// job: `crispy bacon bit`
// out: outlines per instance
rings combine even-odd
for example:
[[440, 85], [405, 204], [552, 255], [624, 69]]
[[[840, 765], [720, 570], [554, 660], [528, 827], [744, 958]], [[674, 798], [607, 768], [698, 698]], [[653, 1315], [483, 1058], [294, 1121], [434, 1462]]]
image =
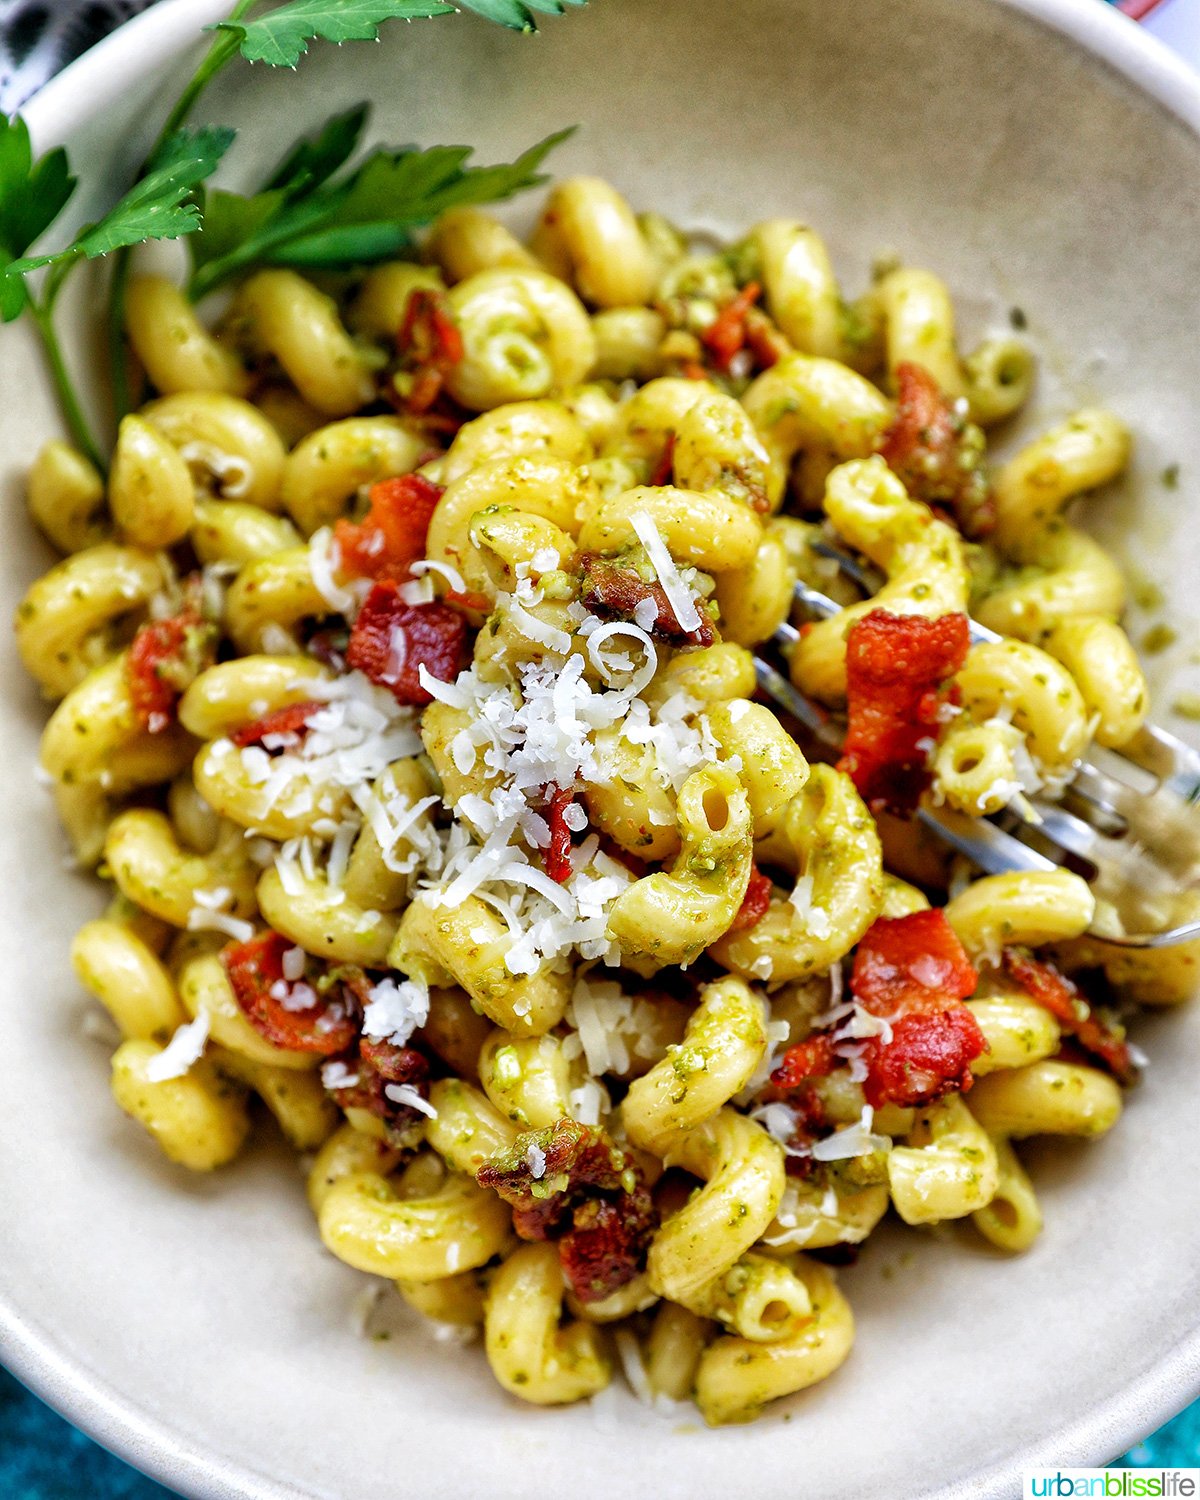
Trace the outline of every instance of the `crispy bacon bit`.
[[746, 344], [746, 320], [748, 312], [761, 295], [761, 285], [751, 281], [721, 309], [713, 323], [700, 334], [702, 341], [713, 357], [713, 362], [720, 371], [727, 372], [734, 357]]
[[271, 1044], [284, 1049], [330, 1057], [346, 1050], [358, 1033], [357, 1007], [343, 989], [324, 996], [306, 979], [291, 981], [284, 976], [283, 956], [294, 945], [279, 933], [269, 930], [243, 943], [230, 943], [222, 951], [221, 956], [236, 1002], [254, 1028]]
[[769, 908], [772, 886], [770, 878], [762, 874], [756, 866], [752, 866], [750, 878], [743, 901], [728, 931], [733, 932], [741, 932], [751, 930], [761, 921]]
[[487, 615], [492, 611], [493, 602], [487, 595], [480, 592], [470, 591], [447, 590], [442, 597], [444, 603], [469, 612]]
[[770, 368], [792, 351], [787, 339], [766, 314], [755, 306], [747, 311], [745, 322], [746, 345], [753, 355], [756, 367], [761, 370]]
[[859, 943], [850, 982], [851, 991], [865, 1010], [890, 1021], [891, 1039], [872, 1038], [862, 1053], [869, 1073], [864, 1083], [865, 1100], [876, 1108], [890, 1102], [905, 1105], [927, 1104], [953, 1090], [969, 1090], [973, 1081], [968, 1066], [987, 1046], [973, 1014], [961, 1003], [977, 987], [977, 974], [942, 911], [929, 908], [897, 919], [877, 919]]
[[194, 574], [184, 585], [184, 604], [174, 615], [164, 619], [148, 621], [138, 629], [129, 648], [126, 669], [131, 698], [138, 723], [152, 734], [164, 732], [174, 721], [177, 702], [192, 681], [215, 660], [217, 633], [215, 625], [203, 618], [200, 605], [200, 578]]
[[432, 677], [452, 683], [462, 665], [466, 636], [466, 622], [459, 612], [441, 603], [407, 605], [401, 600], [397, 583], [387, 579], [375, 584], [355, 620], [346, 655], [347, 666], [361, 671], [374, 682], [389, 689], [400, 704], [418, 706], [433, 700], [420, 681], [419, 669], [422, 665]]
[[261, 744], [269, 738], [291, 736], [298, 740], [308, 731], [308, 719], [326, 705], [314, 700], [307, 700], [282, 707], [232, 732], [229, 737], [234, 745], [240, 748]]
[[863, 1085], [866, 1102], [877, 1108], [887, 1103], [910, 1106], [927, 1104], [953, 1091], [970, 1089], [973, 1081], [969, 1065], [984, 1050], [985, 1042], [975, 1017], [959, 1002], [942, 1013], [905, 1015], [893, 1023], [891, 1040], [885, 1045], [876, 1040], [866, 1050], [867, 1077]]
[[581, 1302], [600, 1301], [630, 1281], [641, 1270], [658, 1215], [639, 1168], [602, 1130], [564, 1118], [545, 1130], [520, 1134], [510, 1150], [484, 1164], [476, 1175], [480, 1185], [492, 1188], [513, 1207], [514, 1229], [525, 1240], [558, 1239], [560, 1260], [573, 1291]]
[[885, 810], [901, 815], [911, 813], [930, 781], [929, 758], [940, 732], [946, 682], [963, 666], [970, 643], [967, 616], [959, 612], [932, 619], [874, 609], [853, 624], [847, 639], [848, 728], [839, 769], [848, 773], [872, 811]]
[[334, 532], [344, 571], [355, 576], [403, 582], [410, 576], [411, 565], [425, 556], [427, 534], [431, 517], [444, 489], [417, 473], [382, 480], [370, 487], [368, 512], [360, 524], [342, 518], [336, 522]]
[[674, 452], [677, 440], [675, 433], [670, 433], [663, 451], [647, 482], [652, 488], [666, 485], [670, 482], [673, 472]]
[[416, 1049], [363, 1037], [356, 1050], [348, 1051], [339, 1059], [352, 1083], [329, 1086], [330, 1093], [341, 1109], [361, 1109], [382, 1121], [389, 1143], [402, 1149], [416, 1144], [417, 1132], [425, 1117], [420, 1111], [391, 1097], [387, 1091], [389, 1085], [406, 1085], [426, 1100], [429, 1092], [430, 1067], [428, 1059]]
[[574, 803], [574, 792], [570, 789], [562, 789], [551, 783], [545, 789], [547, 800], [546, 819], [549, 827], [550, 841], [545, 852], [546, 873], [558, 884], [565, 884], [571, 877], [573, 870], [570, 857], [572, 844], [571, 831], [565, 820], [566, 809]]
[[421, 288], [410, 293], [401, 327], [397, 334], [397, 347], [403, 367], [396, 377], [396, 387], [402, 393], [407, 410], [415, 415], [427, 413], [441, 395], [446, 375], [464, 356], [462, 336], [441, 293], [431, 288]]
[[780, 1064], [770, 1075], [770, 1081], [774, 1088], [781, 1091], [793, 1090], [831, 1073], [839, 1061], [830, 1034], [822, 1032], [813, 1035], [787, 1049]]
[[655, 616], [648, 632], [654, 639], [678, 645], [710, 646], [717, 639], [710, 617], [700, 608], [700, 626], [693, 632], [683, 630], [662, 586], [646, 582], [630, 569], [619, 567], [595, 554], [580, 554], [582, 602], [600, 617], [633, 621], [638, 605], [649, 599], [655, 605]]
[[1067, 1035], [1075, 1038], [1081, 1048], [1103, 1064], [1124, 1087], [1135, 1082], [1137, 1071], [1123, 1035], [1096, 1016], [1089, 1002], [1072, 981], [1051, 964], [1036, 959], [1020, 949], [1009, 947], [1003, 953], [1004, 968], [1029, 996], [1051, 1013]]
[[878, 451], [912, 496], [932, 506], [949, 507], [956, 525], [969, 537], [981, 538], [994, 528], [995, 507], [982, 461], [984, 443], [981, 431], [967, 420], [964, 409], [948, 400], [928, 371], [916, 363], [903, 363], [897, 367], [897, 417], [882, 437]]

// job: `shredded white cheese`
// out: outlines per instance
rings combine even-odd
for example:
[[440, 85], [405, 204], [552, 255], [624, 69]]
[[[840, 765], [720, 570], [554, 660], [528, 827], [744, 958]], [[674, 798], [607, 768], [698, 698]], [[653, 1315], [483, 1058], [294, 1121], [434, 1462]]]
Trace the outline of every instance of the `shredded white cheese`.
[[192, 1021], [178, 1027], [164, 1049], [146, 1064], [144, 1074], [148, 1081], [157, 1083], [184, 1076], [202, 1055], [209, 1035], [210, 1019], [207, 1011], [201, 1009]]

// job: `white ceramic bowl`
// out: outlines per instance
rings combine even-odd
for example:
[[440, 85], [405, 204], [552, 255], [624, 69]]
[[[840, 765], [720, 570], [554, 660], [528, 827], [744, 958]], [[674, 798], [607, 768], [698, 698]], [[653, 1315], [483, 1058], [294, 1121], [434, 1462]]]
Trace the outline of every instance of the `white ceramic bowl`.
[[[1200, 1177], [1194, 1167], [1199, 1012], [1161, 1015], [1138, 1033], [1153, 1062], [1118, 1131], [1098, 1146], [1051, 1145], [1035, 1154], [1047, 1230], [1031, 1255], [1005, 1260], [962, 1235], [883, 1234], [843, 1278], [859, 1319], [858, 1347], [836, 1376], [747, 1429], [680, 1432], [620, 1398], [615, 1429], [590, 1411], [521, 1408], [492, 1385], [479, 1352], [439, 1344], [398, 1312], [389, 1343], [354, 1338], [349, 1312], [364, 1281], [321, 1251], [294, 1166], [267, 1145], [211, 1180], [176, 1173], [109, 1100], [104, 1052], [79, 1032], [84, 1003], [66, 963], [69, 934], [99, 903], [94, 887], [60, 868], [58, 834], [31, 774], [43, 711], [10, 652], [3, 655], [0, 796], [9, 813], [1, 860], [5, 1128], [0, 1134], [0, 1354], [38, 1392], [109, 1446], [176, 1489], [204, 1497], [468, 1497], [655, 1495], [710, 1500], [734, 1491], [767, 1500], [1011, 1496], [1026, 1465], [1105, 1462], [1168, 1417], [1200, 1389]], [[1037, 413], [1044, 419], [1088, 399], [1112, 402], [1140, 434], [1134, 485], [1094, 507], [1095, 525], [1171, 593], [1177, 622], [1194, 621], [1197, 548], [1188, 513], [1200, 482], [1200, 348], [1193, 315], [1200, 278], [1200, 89], [1179, 63], [1096, 0], [599, 0], [529, 40], [465, 19], [392, 27], [382, 46], [315, 50], [294, 77], [234, 67], [204, 112], [244, 127], [231, 167], [245, 176], [275, 159], [300, 126], [364, 96], [376, 99], [375, 131], [389, 140], [466, 141], [499, 160], [565, 122], [584, 126], [554, 166], [609, 175], [638, 204], [729, 233], [773, 212], [803, 215], [826, 234], [848, 287], [861, 286], [873, 253], [886, 248], [941, 271], [957, 293], [967, 339], [1020, 304], [1045, 361]], [[224, 11], [214, 0], [167, 0], [74, 66], [29, 109], [40, 145], [68, 136], [85, 178], [134, 163], [199, 25]], [[0, 445], [6, 487], [0, 584], [7, 610], [46, 562], [18, 504], [19, 474], [58, 423], [26, 331], [3, 334]], [[1182, 465], [1177, 491], [1156, 482], [1168, 462]], [[74, 350], [87, 351], [83, 312]]]

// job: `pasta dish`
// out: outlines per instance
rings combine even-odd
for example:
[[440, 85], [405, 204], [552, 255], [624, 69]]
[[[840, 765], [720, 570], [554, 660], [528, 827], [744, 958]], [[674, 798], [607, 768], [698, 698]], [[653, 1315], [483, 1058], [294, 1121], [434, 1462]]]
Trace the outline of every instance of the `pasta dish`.
[[[918, 810], [943, 807], [977, 818], [1066, 786], [1088, 747], [1125, 745], [1148, 715], [1144, 674], [1120, 623], [1126, 588], [1116, 564], [1065, 509], [1124, 470], [1131, 438], [1115, 414], [1083, 409], [999, 462], [984, 437], [1025, 403], [1035, 374], [1026, 343], [1007, 333], [960, 357], [948, 289], [929, 270], [882, 264], [864, 296], [845, 300], [820, 237], [801, 223], [770, 219], [725, 248], [696, 242], [594, 178], [555, 185], [528, 245], [474, 206], [443, 214], [416, 260], [325, 279], [269, 267], [243, 281], [214, 329], [168, 279], [133, 276], [126, 325], [147, 399], [121, 422], [108, 479], [71, 445], [49, 442], [28, 475], [29, 510], [62, 559], [27, 591], [15, 624], [23, 664], [54, 701], [40, 763], [79, 862], [112, 887], [108, 909], [74, 937], [74, 968], [121, 1032], [111, 1063], [114, 1100], [181, 1167], [208, 1172], [234, 1160], [264, 1107], [307, 1166], [308, 1193], [323, 1246], [437, 1322], [477, 1331], [497, 1381], [522, 1401], [561, 1405], [596, 1396], [621, 1368], [640, 1397], [667, 1410], [693, 1399], [707, 1424], [738, 1423], [836, 1371], [850, 1352], [855, 1325], [836, 1272], [890, 1210], [914, 1227], [964, 1219], [1002, 1251], [1029, 1249], [1043, 1223], [1020, 1143], [1035, 1134], [1099, 1137], [1116, 1124], [1140, 1059], [1124, 1028], [1136, 1006], [1172, 1004], [1192, 992], [1200, 943], [1149, 951], [1104, 946], [1117, 895], [1064, 868], [986, 876], [929, 835]], [[785, 674], [843, 741], [834, 749], [759, 694], [763, 661]], [[834, 597], [836, 614], [799, 624], [797, 582]], [[860, 560], [853, 579], [828, 556], [833, 541]], [[999, 636], [971, 642], [971, 619]]]

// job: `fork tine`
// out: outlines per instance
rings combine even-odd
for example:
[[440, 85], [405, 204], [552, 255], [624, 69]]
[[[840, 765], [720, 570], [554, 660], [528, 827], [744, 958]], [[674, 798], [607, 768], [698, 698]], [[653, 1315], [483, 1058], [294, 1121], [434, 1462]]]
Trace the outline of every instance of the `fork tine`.
[[946, 808], [922, 808], [917, 813], [918, 820], [954, 849], [967, 857], [989, 874], [1003, 874], [1015, 871], [1051, 872], [1059, 868], [1056, 863], [986, 819], [970, 817]]

